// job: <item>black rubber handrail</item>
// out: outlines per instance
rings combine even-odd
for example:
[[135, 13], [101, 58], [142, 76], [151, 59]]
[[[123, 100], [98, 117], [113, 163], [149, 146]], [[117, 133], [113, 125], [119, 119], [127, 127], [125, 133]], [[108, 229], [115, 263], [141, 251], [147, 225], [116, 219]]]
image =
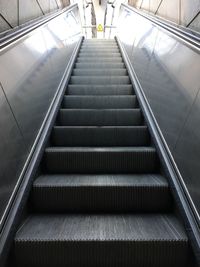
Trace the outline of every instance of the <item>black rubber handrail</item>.
[[191, 33], [171, 24], [154, 16], [149, 15], [144, 13], [144, 12], [137, 10], [137, 9], [125, 4], [121, 4], [124, 8], [133, 12], [150, 21], [155, 25], [162, 28], [166, 30], [187, 43], [189, 45], [198, 50], [200, 49], [200, 37], [199, 37], [196, 35], [191, 34]]
[[29, 33], [34, 30], [41, 26], [42, 26], [47, 23], [51, 20], [66, 12], [69, 12], [76, 7], [78, 7], [78, 4], [73, 4], [57, 12], [52, 14], [47, 17], [43, 18], [43, 17], [35, 22], [35, 21], [32, 23], [23, 27], [22, 27], [15, 31], [11, 31], [10, 34], [7, 35], [1, 38], [0, 39], [0, 50], [6, 47], [10, 44], [16, 41]]

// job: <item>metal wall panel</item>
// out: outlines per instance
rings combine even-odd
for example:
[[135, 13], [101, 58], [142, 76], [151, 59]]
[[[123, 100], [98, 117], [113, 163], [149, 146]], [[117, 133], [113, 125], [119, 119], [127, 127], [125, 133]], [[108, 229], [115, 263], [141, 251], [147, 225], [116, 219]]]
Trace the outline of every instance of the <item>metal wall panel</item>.
[[7, 31], [5, 30], [11, 29], [10, 25], [1, 17], [0, 18], [0, 32]]
[[[192, 49], [186, 44], [164, 30], [159, 29], [150, 22], [133, 12], [122, 8], [121, 19], [124, 20], [119, 29], [119, 36], [122, 41], [134, 68], [160, 128], [168, 145], [186, 185], [192, 199], [199, 213], [200, 213], [200, 166], [199, 162], [200, 156], [200, 98], [199, 94], [200, 90], [200, 55], [196, 50]], [[129, 20], [138, 24], [137, 28], [129, 24]]]
[[55, 0], [49, 0], [50, 4], [50, 11], [56, 10], [58, 8], [57, 4]]
[[21, 132], [13, 115], [8, 102], [7, 101], [3, 91], [3, 89], [0, 85], [0, 141], [1, 139], [0, 146], [0, 213], [1, 217], [4, 212], [17, 180], [20, 173], [20, 168], [22, 168], [25, 157], [25, 147]]
[[150, 9], [150, 0], [143, 0], [143, 2], [141, 8], [147, 11], [151, 10]]
[[[12, 0], [12, 4], [11, 5], [11, 1], [3, 1], [1, 0], [0, 3], [0, 12], [7, 20], [10, 24], [14, 27], [18, 25], [18, 16], [17, 12], [18, 8], [18, 4], [17, 1], [19, 0]], [[11, 8], [12, 6], [12, 10]]]
[[[19, 24], [22, 24], [34, 18], [42, 16], [43, 14], [39, 6], [35, 0], [28, 0], [30, 1], [24, 0], [19, 0]], [[26, 11], [26, 12], [23, 11], [27, 10]]]
[[165, 18], [170, 20], [176, 23], [179, 23], [179, 0], [172, 0], [174, 1], [168, 0], [163, 0], [158, 10], [157, 15], [158, 15]]
[[199, 31], [200, 27], [200, 13], [192, 23], [191, 23], [189, 27], [194, 30], [197, 31]]
[[150, 12], [155, 13], [157, 10], [159, 6], [162, 1], [163, 0], [150, 0]]
[[[133, 1], [129, 0], [129, 4], [135, 7], [149, 12], [155, 14], [159, 15], [159, 16], [172, 21], [178, 24], [188, 27], [195, 30], [196, 31], [200, 31], [200, 24], [198, 19], [193, 22], [192, 22], [193, 20], [200, 11], [200, 1], [198, 0], [172, 0], [174, 1], [168, 0], [143, 0], [142, 4], [141, 0], [137, 0]], [[191, 21], [192, 23], [190, 26]]]
[[[18, 181], [19, 175], [36, 137], [61, 80], [72, 53], [80, 36], [80, 22], [78, 16], [78, 9], [74, 8], [71, 12], [63, 14], [21, 39], [15, 44], [7, 49], [2, 50], [0, 54], [0, 81], [4, 90], [7, 101], [0, 95], [0, 129], [1, 127], [0, 137], [2, 141], [0, 145], [0, 219], [10, 198], [14, 188]], [[8, 110], [9, 106], [12, 113]]]
[[38, 2], [40, 5], [44, 13], [46, 14], [50, 12], [50, 2], [46, 0], [38, 0]]
[[181, 0], [181, 21], [184, 26], [187, 26], [200, 10], [200, 1], [198, 0]]
[[[60, 8], [63, 8], [69, 5], [70, 5], [70, 0], [36, 0], [14, 0], [10, 1], [6, 0], [0, 0], [0, 32], [2, 32], [16, 26], [18, 26], [26, 22], [39, 17], [45, 14], [47, 14], [56, 10]], [[8, 23], [9, 24], [13, 26], [9, 27]], [[8, 25], [6, 22], [7, 21]]]
[[143, 0], [137, 0], [136, 3], [136, 7], [140, 8], [142, 4]]

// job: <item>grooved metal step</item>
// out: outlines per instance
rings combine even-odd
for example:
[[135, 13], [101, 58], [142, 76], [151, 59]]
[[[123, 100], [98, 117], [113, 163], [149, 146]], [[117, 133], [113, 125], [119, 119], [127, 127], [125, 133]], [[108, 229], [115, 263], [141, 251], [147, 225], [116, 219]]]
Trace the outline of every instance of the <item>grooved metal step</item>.
[[106, 85], [113, 85], [126, 84], [130, 84], [130, 80], [129, 76], [99, 76], [101, 77], [97, 76], [71, 76], [70, 83], [71, 84], [79, 84], [83, 85], [83, 84]]
[[94, 147], [49, 147], [45, 149], [44, 160], [44, 165], [47, 173], [110, 173], [153, 173], [158, 171], [159, 164], [155, 148], [151, 147]]
[[71, 127], [61, 126], [54, 126], [51, 137], [51, 141], [54, 146], [97, 146], [145, 146], [150, 144], [150, 137], [148, 131], [147, 126], [133, 126], [119, 127], [109, 126], [97, 127], [91, 126], [85, 127], [75, 126]]
[[125, 64], [123, 63], [113, 63], [115, 64], [109, 63], [99, 63], [93, 62], [95, 63], [76, 63], [75, 66], [76, 69], [108, 69], [108, 68], [116, 70], [114, 69], [121, 69], [125, 68]]
[[62, 107], [64, 108], [93, 109], [126, 109], [137, 108], [138, 106], [136, 96], [70, 96], [66, 95], [63, 99]]
[[74, 69], [72, 75], [77, 76], [109, 76], [107, 75], [114, 76], [123, 76], [127, 75], [127, 70], [125, 68], [121, 69], [109, 69], [103, 68], [105, 69]]
[[161, 211], [163, 212], [171, 210], [172, 205], [172, 201], [167, 182], [165, 178], [159, 175], [134, 175], [128, 174], [120, 175], [86, 175], [73, 174], [69, 175], [46, 175], [38, 177], [34, 183], [31, 198], [31, 202], [34, 209], [40, 212], [137, 212], [157, 212]]
[[100, 267], [104, 266], [108, 267], [113, 266], [133, 266], [142, 267], [146, 266], [163, 267], [175, 267], [179, 266], [186, 267], [188, 262], [188, 240], [185, 232], [177, 220], [173, 215], [159, 214], [109, 215], [88, 215], [76, 214], [74, 215], [48, 214], [46, 215], [34, 215], [28, 218], [18, 232], [15, 238], [15, 253], [18, 266], [39, 267], [56, 266], [63, 267], [70, 266], [74, 267], [83, 266], [95, 266]]
[[64, 126], [119, 126], [135, 126], [142, 125], [143, 123], [143, 118], [140, 109], [85, 109], [61, 109], [59, 113], [58, 120], [58, 124]]
[[103, 54], [100, 54], [92, 56], [86, 55], [79, 55], [78, 59], [83, 59], [85, 61], [89, 60], [90, 61], [102, 60], [103, 62], [106, 59], [114, 60], [113, 61], [122, 59], [121, 55], [108, 54], [108, 55]]
[[78, 57], [76, 62], [79, 63], [95, 63], [93, 62], [101, 63], [99, 62], [103, 63], [108, 62], [113, 64], [118, 63], [122, 63], [123, 61], [122, 57], [111, 58], [109, 57], [102, 57], [92, 58], [82, 57]]
[[91, 50], [95, 51], [99, 50], [98, 51], [106, 50], [119, 51], [119, 49], [117, 45], [109, 44], [111, 45], [107, 44], [102, 45], [100, 44], [93, 45], [87, 44], [89, 45], [83, 45], [82, 48], [82, 52], [83, 50], [86, 51], [91, 51]]
[[120, 51], [118, 47], [110, 47], [112, 48], [106, 47], [84, 47], [86, 48], [81, 48], [80, 51], [80, 53], [96, 53], [94, 52], [103, 53], [110, 53], [115, 52], [113, 53], [117, 52], [119, 53]]
[[132, 85], [68, 85], [68, 87], [66, 93], [69, 95], [111, 95], [133, 95], [134, 93], [134, 91]]
[[79, 53], [79, 57], [89, 57], [87, 58], [94, 57], [105, 57], [107, 56], [111, 58], [112, 57], [116, 58], [117, 57], [121, 57], [121, 53], [119, 52], [113, 52], [107, 51], [109, 52], [103, 51], [104, 52], [99, 51], [97, 52], [81, 52]]

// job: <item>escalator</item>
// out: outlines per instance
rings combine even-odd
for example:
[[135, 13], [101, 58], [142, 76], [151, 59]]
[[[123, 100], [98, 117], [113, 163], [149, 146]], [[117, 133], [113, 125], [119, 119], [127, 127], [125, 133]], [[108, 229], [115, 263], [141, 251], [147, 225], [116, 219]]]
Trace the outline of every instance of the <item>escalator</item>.
[[29, 214], [17, 231], [14, 243], [15, 262], [17, 266], [39, 267], [54, 266], [64, 267], [91, 266], [101, 267], [106, 266], [164, 267], [191, 266], [191, 255], [189, 242], [181, 220], [164, 171], [161, 166], [160, 161], [136, 96], [118, 46], [115, 40], [84, 40], [81, 47], [54, 126], [52, 130], [50, 139], [44, 153], [38, 175], [34, 181], [29, 199]]

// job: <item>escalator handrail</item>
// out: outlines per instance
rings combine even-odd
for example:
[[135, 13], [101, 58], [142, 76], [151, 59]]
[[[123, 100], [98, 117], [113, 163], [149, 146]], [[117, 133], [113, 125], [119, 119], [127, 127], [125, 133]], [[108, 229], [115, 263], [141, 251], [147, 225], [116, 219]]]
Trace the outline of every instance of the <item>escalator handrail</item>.
[[150, 21], [155, 25], [161, 28], [166, 30], [174, 35], [178, 38], [180, 39], [197, 50], [200, 51], [200, 39], [199, 37], [181, 29], [161, 19], [154, 16], [149, 15], [143, 12], [138, 10], [135, 8], [125, 4], [121, 4], [121, 6], [128, 10], [133, 12]]
[[5, 48], [9, 45], [13, 43], [19, 39], [23, 37], [32, 31], [43, 25], [47, 23], [51, 20], [57, 17], [66, 12], [68, 13], [76, 7], [78, 7], [78, 4], [74, 4], [67, 7], [48, 16], [44, 18], [43, 17], [35, 22], [35, 21], [32, 23], [17, 30], [13, 32], [11, 30], [11, 33], [1, 38], [0, 39], [0, 50], [4, 49]]

